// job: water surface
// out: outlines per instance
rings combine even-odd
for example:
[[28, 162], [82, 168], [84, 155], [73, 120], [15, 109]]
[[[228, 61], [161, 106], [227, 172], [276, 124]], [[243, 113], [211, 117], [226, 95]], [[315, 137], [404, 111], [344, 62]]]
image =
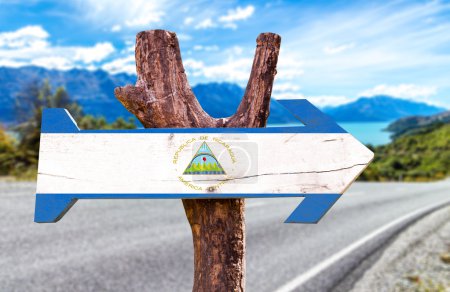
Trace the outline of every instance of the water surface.
[[[383, 131], [391, 122], [342, 122], [337, 124], [341, 125], [340, 126], [364, 144], [371, 144], [375, 146], [386, 144], [391, 141], [389, 132]], [[300, 122], [299, 123], [285, 124], [268, 124], [268, 127], [291, 126], [304, 126]]]

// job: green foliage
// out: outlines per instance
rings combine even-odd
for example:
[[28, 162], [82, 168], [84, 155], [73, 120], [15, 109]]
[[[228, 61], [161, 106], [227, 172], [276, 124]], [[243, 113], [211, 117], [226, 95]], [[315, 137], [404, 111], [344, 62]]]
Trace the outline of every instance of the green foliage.
[[88, 130], [89, 129], [135, 129], [136, 127], [135, 123], [133, 118], [131, 118], [127, 121], [121, 117], [117, 118], [112, 124], [108, 124], [105, 118], [101, 116], [99, 117], [95, 117], [91, 115], [86, 115], [81, 117], [77, 123], [80, 128]]
[[3, 127], [0, 126], [0, 175], [8, 175], [13, 171], [16, 159], [15, 142], [5, 131]]
[[77, 122], [78, 126], [82, 129], [130, 129], [137, 128], [132, 118], [127, 121], [120, 117], [112, 123], [108, 123], [104, 117], [95, 117], [91, 115], [84, 115], [81, 106], [72, 100], [66, 90], [62, 86], [53, 91], [48, 81], [45, 81], [41, 84], [34, 82], [28, 85], [17, 95], [16, 102], [16, 110], [17, 118], [20, 124], [13, 129], [18, 133], [19, 138], [17, 142], [5, 133], [4, 129], [0, 128], [0, 175], [12, 175], [23, 178], [32, 178], [36, 176], [39, 148], [39, 144], [42, 114], [43, 108], [66, 108]]
[[[81, 118], [82, 114], [82, 110], [80, 106], [71, 100], [64, 88], [60, 87], [53, 93], [49, 83], [46, 79], [40, 87], [37, 83], [32, 83], [19, 93], [16, 99], [16, 111], [18, 119], [22, 121], [15, 129], [19, 134], [20, 140], [17, 149], [19, 158], [17, 162], [17, 166], [20, 170], [37, 164], [37, 160], [39, 149], [40, 130], [41, 126], [42, 112], [44, 108], [59, 107], [68, 109], [75, 119]], [[25, 118], [28, 113], [28, 119]]]
[[375, 154], [374, 160], [363, 173], [360, 178], [361, 180], [382, 181], [426, 181], [442, 179], [450, 174], [450, 124], [435, 124], [420, 129], [416, 129], [414, 133], [410, 133], [401, 136], [389, 144], [372, 148]]

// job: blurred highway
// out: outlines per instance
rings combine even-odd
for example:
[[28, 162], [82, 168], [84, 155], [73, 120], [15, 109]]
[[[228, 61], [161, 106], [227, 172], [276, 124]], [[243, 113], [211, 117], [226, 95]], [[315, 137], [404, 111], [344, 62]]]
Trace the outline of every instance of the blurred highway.
[[[193, 263], [191, 235], [180, 200], [81, 200], [56, 224], [33, 224], [35, 184], [31, 183], [10, 183], [0, 182], [0, 291], [192, 291]], [[427, 209], [450, 200], [450, 180], [434, 183], [355, 183], [318, 225], [282, 224], [300, 202], [301, 198], [269, 199], [248, 199], [246, 204], [247, 232], [247, 291], [327, 291], [341, 282], [364, 259], [407, 224], [423, 214]]]

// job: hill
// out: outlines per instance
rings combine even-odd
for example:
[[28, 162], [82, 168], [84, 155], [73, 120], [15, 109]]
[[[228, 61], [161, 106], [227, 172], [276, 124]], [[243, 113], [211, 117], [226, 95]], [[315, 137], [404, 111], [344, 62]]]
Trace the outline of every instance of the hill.
[[433, 127], [437, 124], [446, 124], [450, 123], [450, 111], [446, 111], [435, 115], [429, 116], [414, 116], [402, 118], [390, 124], [386, 129], [388, 131], [393, 133], [392, 137], [394, 138], [398, 137], [402, 135], [408, 135], [420, 132]]
[[375, 159], [362, 174], [359, 180], [392, 181], [426, 181], [446, 178], [450, 173], [450, 124], [437, 123], [430, 126], [420, 127], [416, 128], [416, 132], [402, 135], [389, 144], [376, 147], [372, 149], [375, 153]]
[[[74, 69], [66, 71], [50, 70], [33, 66], [14, 68], [0, 67], [0, 123], [15, 124], [14, 106], [16, 95], [24, 88], [32, 82], [38, 80], [48, 79], [53, 87], [63, 86], [67, 89], [73, 100], [80, 104], [85, 112], [89, 114], [105, 116], [109, 122], [120, 116], [127, 118], [132, 115], [117, 101], [113, 93], [115, 87], [136, 83], [136, 76], [124, 74], [111, 75], [102, 70], [92, 71], [80, 69]], [[210, 83], [194, 86], [193, 90], [203, 108], [211, 115], [215, 117], [224, 117], [232, 115], [236, 110], [244, 93], [244, 89], [235, 84], [227, 83]], [[276, 124], [297, 122], [282, 106], [272, 99], [269, 123]]]
[[379, 122], [395, 120], [406, 116], [421, 115], [432, 115], [446, 110], [446, 109], [430, 105], [424, 103], [405, 100], [388, 96], [381, 95], [368, 98], [369, 97], [362, 97], [355, 101], [350, 103], [335, 107], [327, 107], [323, 109], [325, 112], [339, 122]]

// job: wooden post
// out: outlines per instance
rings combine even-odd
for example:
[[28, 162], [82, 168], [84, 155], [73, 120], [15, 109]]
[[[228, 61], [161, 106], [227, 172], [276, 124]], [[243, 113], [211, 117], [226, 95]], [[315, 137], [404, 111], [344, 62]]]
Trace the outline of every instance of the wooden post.
[[[235, 114], [227, 118], [212, 118], [203, 110], [190, 88], [182, 62], [178, 41], [175, 33], [163, 30], [151, 30], [137, 33], [135, 54], [138, 79], [135, 86], [128, 85], [114, 89], [118, 100], [148, 128], [241, 127], [265, 127], [269, 113], [269, 106], [281, 39], [279, 35], [271, 33], [263, 33], [259, 35], [251, 73], [244, 96]], [[183, 199], [183, 205], [193, 234], [195, 270], [193, 291], [245, 291], [245, 238], [244, 199]]]

